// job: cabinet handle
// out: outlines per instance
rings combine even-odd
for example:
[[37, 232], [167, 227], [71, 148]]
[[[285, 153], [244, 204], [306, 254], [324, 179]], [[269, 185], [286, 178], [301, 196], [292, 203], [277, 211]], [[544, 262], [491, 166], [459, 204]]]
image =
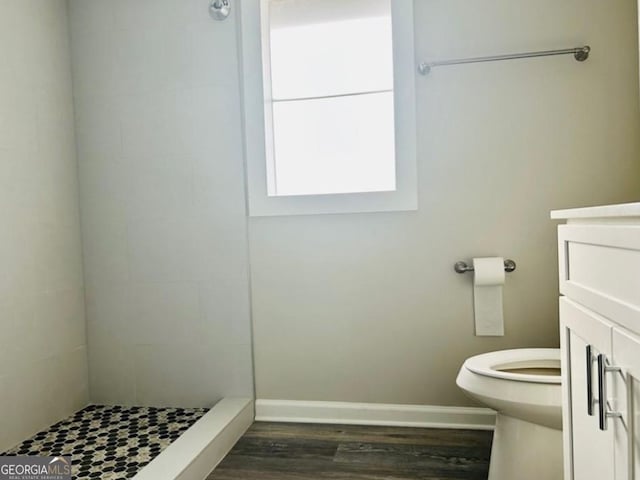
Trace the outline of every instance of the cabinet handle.
[[604, 354], [600, 354], [597, 356], [598, 370], [598, 382], [599, 402], [598, 400], [599, 408], [599, 427], [601, 431], [606, 431], [608, 427], [608, 418], [619, 418], [623, 415], [619, 412], [607, 411], [607, 396], [606, 373], [611, 372], [621, 372], [621, 367], [609, 366], [608, 361]]
[[586, 374], [587, 396], [587, 412], [589, 416], [593, 416], [594, 412], [593, 410], [594, 402], [593, 396], [592, 375], [592, 367], [593, 359], [592, 346], [587, 344], [586, 349]]

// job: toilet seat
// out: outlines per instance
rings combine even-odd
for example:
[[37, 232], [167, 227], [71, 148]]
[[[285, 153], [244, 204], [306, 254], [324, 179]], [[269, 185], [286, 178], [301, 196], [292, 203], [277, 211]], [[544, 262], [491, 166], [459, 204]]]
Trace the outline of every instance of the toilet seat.
[[516, 349], [499, 351], [482, 354], [468, 358], [463, 366], [470, 371], [479, 375], [512, 381], [549, 384], [561, 384], [561, 379], [560, 375], [531, 374], [510, 372], [509, 369], [560, 369], [560, 354], [558, 349], [546, 348], [534, 348], [530, 349]]
[[546, 479], [561, 480], [563, 467], [562, 445], [562, 387], [559, 373], [560, 363], [560, 349], [518, 349], [486, 353], [466, 359], [456, 378], [456, 384], [473, 399], [497, 412], [492, 447], [489, 474], [489, 480], [533, 480]]

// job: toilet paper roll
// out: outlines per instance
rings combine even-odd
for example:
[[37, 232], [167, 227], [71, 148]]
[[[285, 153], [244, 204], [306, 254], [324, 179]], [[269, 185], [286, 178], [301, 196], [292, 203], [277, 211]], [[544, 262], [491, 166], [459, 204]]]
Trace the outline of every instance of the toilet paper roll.
[[474, 300], [475, 332], [477, 336], [504, 336], [504, 330], [502, 287], [505, 280], [504, 259], [500, 257], [489, 257], [485, 258], [473, 258], [474, 272]]

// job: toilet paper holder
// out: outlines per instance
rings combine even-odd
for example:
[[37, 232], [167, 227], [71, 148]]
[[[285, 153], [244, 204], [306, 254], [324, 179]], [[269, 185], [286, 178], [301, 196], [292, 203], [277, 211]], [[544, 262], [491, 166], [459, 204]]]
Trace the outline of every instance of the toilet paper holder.
[[[474, 266], [470, 265], [463, 261], [459, 261], [454, 264], [454, 271], [460, 274], [468, 272], [474, 272]], [[504, 259], [504, 266], [505, 272], [513, 272], [516, 268], [516, 262], [510, 259]]]

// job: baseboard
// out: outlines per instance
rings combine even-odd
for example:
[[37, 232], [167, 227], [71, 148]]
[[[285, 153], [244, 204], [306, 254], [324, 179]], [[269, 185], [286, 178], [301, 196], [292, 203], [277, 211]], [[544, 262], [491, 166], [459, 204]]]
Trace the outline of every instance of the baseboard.
[[206, 414], [139, 472], [133, 480], [201, 480], [207, 477], [227, 454], [253, 422], [254, 418], [253, 400], [246, 398], [225, 398], [219, 402]]
[[485, 408], [428, 406], [415, 405], [381, 404], [338, 402], [308, 401], [274, 400], [257, 399], [256, 404], [256, 421], [365, 425], [414, 427], [427, 428], [444, 428], [490, 430], [494, 428], [495, 422], [495, 411]]

